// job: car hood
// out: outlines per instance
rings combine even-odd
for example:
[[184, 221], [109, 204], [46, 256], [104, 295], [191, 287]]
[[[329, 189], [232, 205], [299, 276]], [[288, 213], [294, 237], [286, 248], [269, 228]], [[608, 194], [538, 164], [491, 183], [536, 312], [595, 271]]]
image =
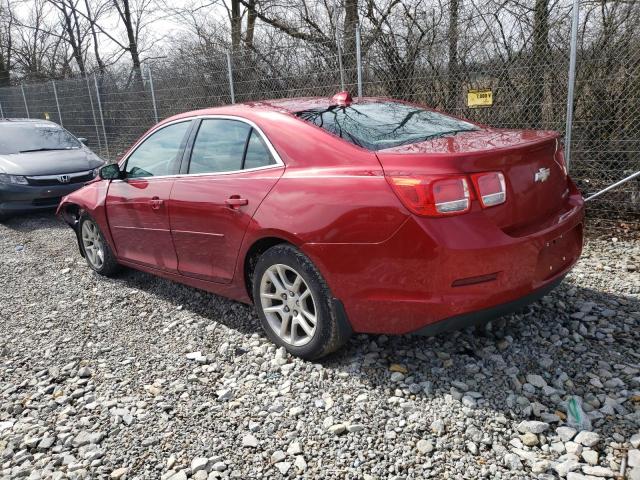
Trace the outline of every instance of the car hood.
[[18, 154], [0, 155], [0, 173], [28, 176], [47, 175], [70, 173], [90, 170], [103, 165], [105, 162], [90, 150], [82, 148], [83, 149], [77, 149], [31, 152]]

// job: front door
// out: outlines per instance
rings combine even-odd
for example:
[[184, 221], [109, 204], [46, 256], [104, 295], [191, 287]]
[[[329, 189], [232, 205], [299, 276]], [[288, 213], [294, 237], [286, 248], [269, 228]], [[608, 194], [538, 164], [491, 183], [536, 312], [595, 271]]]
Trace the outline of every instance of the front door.
[[191, 120], [168, 125], [154, 132], [138, 145], [125, 162], [125, 179], [112, 181], [109, 187], [106, 202], [107, 216], [118, 258], [170, 271], [177, 271], [177, 259], [170, 231], [168, 211], [168, 203], [175, 176], [179, 171], [187, 135], [191, 125]]
[[178, 269], [182, 274], [216, 282], [227, 283], [232, 280], [239, 250], [248, 225], [258, 206], [283, 173], [284, 168], [261, 134], [249, 124], [238, 120], [208, 118], [202, 120], [192, 146], [187, 175], [177, 178], [174, 184], [169, 205], [171, 228], [178, 259]]

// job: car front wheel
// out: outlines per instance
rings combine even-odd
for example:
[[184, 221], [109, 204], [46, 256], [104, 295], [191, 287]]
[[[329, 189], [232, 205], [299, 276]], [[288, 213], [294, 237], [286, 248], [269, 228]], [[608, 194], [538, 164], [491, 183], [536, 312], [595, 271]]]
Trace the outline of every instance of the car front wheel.
[[110, 247], [104, 238], [96, 222], [89, 215], [85, 214], [81, 217], [79, 226], [80, 230], [80, 239], [85, 258], [89, 267], [98, 273], [105, 276], [113, 276], [120, 268], [120, 267]]
[[317, 359], [339, 349], [349, 338], [351, 331], [345, 318], [336, 312], [328, 286], [310, 259], [292, 245], [280, 244], [269, 249], [258, 259], [253, 278], [253, 295], [255, 306], [265, 332], [273, 342], [286, 348], [291, 354], [307, 359]]

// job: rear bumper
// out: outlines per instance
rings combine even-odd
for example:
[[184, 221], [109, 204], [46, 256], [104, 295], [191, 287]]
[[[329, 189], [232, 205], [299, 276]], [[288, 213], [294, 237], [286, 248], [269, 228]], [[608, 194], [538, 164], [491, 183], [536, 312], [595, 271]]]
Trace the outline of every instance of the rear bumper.
[[379, 244], [304, 244], [303, 249], [320, 268], [335, 296], [343, 302], [348, 317], [355, 332], [398, 334], [447, 330], [469, 322], [486, 320], [533, 301], [554, 288], [578, 260], [582, 250], [584, 209], [582, 198], [576, 189], [569, 197], [563, 209], [532, 231], [507, 234], [493, 223], [480, 210], [456, 217], [433, 219], [410, 217], [391, 238]]
[[439, 321], [421, 328], [413, 333], [419, 335], [436, 335], [444, 332], [458, 330], [468, 327], [482, 325], [496, 318], [512, 313], [516, 312], [543, 297], [550, 292], [560, 284], [564, 278], [564, 274], [561, 277], [557, 278], [531, 293], [513, 301], [476, 311], [460, 315]]
[[47, 186], [15, 185], [0, 184], [0, 215], [7, 216], [35, 211], [55, 209], [62, 197], [82, 187], [84, 183], [77, 183], [75, 184]]

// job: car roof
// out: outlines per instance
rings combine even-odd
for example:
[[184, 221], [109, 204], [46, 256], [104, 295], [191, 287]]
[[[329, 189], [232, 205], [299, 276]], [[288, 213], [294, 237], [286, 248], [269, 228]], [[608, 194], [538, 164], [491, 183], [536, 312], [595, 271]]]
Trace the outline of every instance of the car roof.
[[54, 126], [60, 126], [56, 123], [48, 120], [42, 119], [18, 118], [0, 118], [0, 126], [4, 123], [13, 123], [36, 124], [36, 123], [40, 124], [45, 123], [50, 124]]
[[[250, 118], [258, 114], [268, 112], [290, 115], [301, 111], [322, 108], [328, 108], [336, 104], [332, 97], [297, 97], [293, 98], [287, 98], [240, 103], [202, 109], [181, 113], [163, 120], [161, 124], [184, 118], [202, 115], [235, 115], [243, 117]], [[380, 97], [362, 97], [353, 99], [352, 104], [365, 103], [374, 103], [391, 101], [398, 102], [398, 100]]]

